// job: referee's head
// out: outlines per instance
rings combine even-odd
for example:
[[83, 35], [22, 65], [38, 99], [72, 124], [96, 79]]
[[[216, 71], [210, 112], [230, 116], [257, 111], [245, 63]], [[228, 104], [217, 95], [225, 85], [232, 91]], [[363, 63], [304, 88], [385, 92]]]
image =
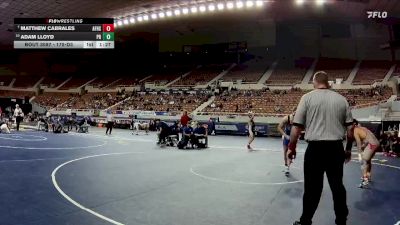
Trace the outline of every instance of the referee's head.
[[313, 79], [314, 88], [329, 88], [329, 84], [328, 79], [329, 79], [327, 73], [323, 71], [319, 71], [314, 74]]

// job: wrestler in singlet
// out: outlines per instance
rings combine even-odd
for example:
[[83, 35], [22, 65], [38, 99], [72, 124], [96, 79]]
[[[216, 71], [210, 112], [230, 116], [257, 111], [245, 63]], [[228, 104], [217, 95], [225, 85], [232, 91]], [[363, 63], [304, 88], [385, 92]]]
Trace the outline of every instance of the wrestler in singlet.
[[287, 157], [288, 145], [290, 141], [290, 137], [291, 129], [293, 124], [293, 120], [294, 114], [291, 114], [283, 118], [278, 126], [278, 131], [281, 133], [283, 141], [283, 145], [284, 161], [285, 169], [284, 171], [286, 175], [289, 175], [289, 166], [287, 162]]
[[293, 125], [291, 117], [293, 117], [292, 115], [288, 115], [287, 118], [287, 122], [284, 128], [284, 133], [285, 135], [283, 137], [283, 145], [287, 147], [290, 141], [290, 136], [292, 125]]
[[360, 184], [360, 188], [364, 187], [370, 183], [371, 179], [372, 159], [377, 151], [379, 150], [380, 146], [379, 140], [375, 136], [371, 131], [364, 127], [359, 126], [357, 120], [354, 124], [354, 138], [356, 141], [359, 154], [359, 159], [361, 163], [362, 177], [362, 183]]
[[141, 130], [145, 130], [145, 133], [148, 134], [149, 130], [149, 123], [136, 121], [133, 124], [133, 131], [137, 130], [136, 131], [136, 135], [139, 135], [139, 131]]
[[251, 146], [251, 144], [254, 140], [255, 136], [255, 126], [254, 117], [254, 113], [250, 112], [248, 113], [249, 119], [248, 126], [249, 138], [247, 146], [248, 151], [252, 151], [253, 150]]

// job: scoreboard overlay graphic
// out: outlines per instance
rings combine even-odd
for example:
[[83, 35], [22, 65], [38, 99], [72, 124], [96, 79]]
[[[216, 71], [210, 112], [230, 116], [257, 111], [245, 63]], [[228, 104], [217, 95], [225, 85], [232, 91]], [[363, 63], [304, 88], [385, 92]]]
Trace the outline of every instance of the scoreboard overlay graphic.
[[110, 18], [80, 18], [76, 19], [70, 18], [63, 19], [57, 18], [14, 18], [14, 25], [15, 34], [14, 41], [14, 48], [17, 49], [114, 49], [114, 19]]

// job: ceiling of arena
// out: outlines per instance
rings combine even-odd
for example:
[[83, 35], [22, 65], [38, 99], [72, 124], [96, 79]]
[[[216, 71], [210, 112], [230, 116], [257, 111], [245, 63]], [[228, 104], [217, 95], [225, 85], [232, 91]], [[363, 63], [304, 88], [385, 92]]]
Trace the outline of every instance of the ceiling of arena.
[[[109, 17], [118, 18], [130, 15], [134, 13], [156, 10], [166, 6], [178, 6], [184, 4], [188, 4], [202, 2], [207, 2], [208, 0], [197, 1], [183, 0], [0, 0], [0, 45], [11, 45], [13, 38], [13, 18], [20, 17], [34, 18], [41, 17]], [[365, 11], [370, 9], [385, 10], [389, 12], [400, 12], [400, 0], [336, 0], [329, 11], [324, 11], [324, 16], [328, 15], [332, 16], [339, 15], [343, 15], [336, 12], [340, 11], [352, 15], [361, 14], [365, 17]], [[308, 14], [310, 10], [295, 10], [296, 7], [287, 8], [284, 4], [289, 4], [293, 5], [293, 0], [276, 0], [267, 4], [264, 10], [266, 16], [274, 17], [274, 19], [285, 19], [284, 15], [298, 15], [300, 11], [303, 16]], [[286, 12], [286, 14], [278, 12], [281, 10]]]

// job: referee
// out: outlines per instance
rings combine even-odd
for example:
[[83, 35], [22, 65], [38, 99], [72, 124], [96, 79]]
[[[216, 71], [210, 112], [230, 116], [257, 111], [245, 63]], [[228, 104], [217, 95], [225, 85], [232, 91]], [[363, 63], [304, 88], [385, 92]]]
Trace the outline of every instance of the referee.
[[301, 99], [296, 111], [291, 132], [288, 154], [289, 165], [296, 156], [296, 147], [297, 141], [302, 130], [305, 129], [305, 138], [308, 143], [304, 158], [304, 181], [303, 212], [300, 221], [296, 221], [293, 225], [311, 225], [314, 214], [318, 206], [323, 188], [324, 173], [326, 173], [332, 193], [337, 225], [345, 225], [347, 220], [348, 210], [346, 200], [346, 191], [343, 182], [343, 169], [344, 163], [349, 161], [351, 156], [351, 148], [344, 150], [343, 143], [343, 138], [347, 129], [347, 134], [349, 135], [352, 121], [352, 117], [348, 102], [343, 96], [329, 89], [328, 78], [327, 73], [320, 71], [314, 74], [313, 81], [315, 90], [304, 95]]
[[16, 104], [14, 114], [16, 125], [16, 130], [19, 131], [20, 124], [23, 119], [24, 114], [23, 113], [22, 109], [20, 108], [18, 104]]

